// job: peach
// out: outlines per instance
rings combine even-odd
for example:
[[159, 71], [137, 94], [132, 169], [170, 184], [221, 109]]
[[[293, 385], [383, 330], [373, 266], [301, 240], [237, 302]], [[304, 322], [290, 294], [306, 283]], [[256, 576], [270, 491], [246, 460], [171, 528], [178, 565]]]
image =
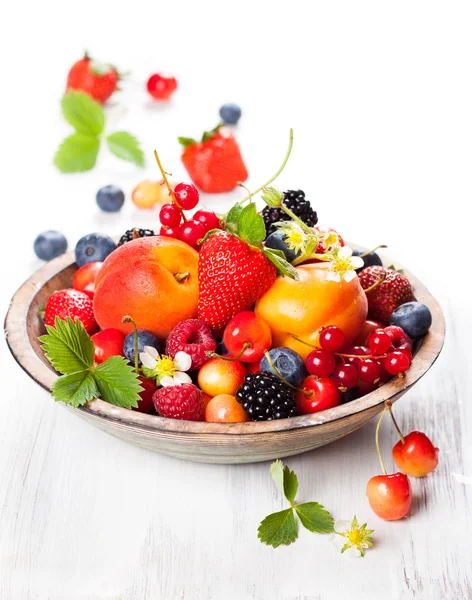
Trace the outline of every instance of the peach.
[[345, 334], [346, 344], [351, 344], [359, 333], [366, 319], [367, 311], [367, 299], [357, 276], [352, 281], [337, 283], [327, 279], [328, 265], [322, 263], [302, 265], [296, 268], [300, 279], [296, 281], [287, 277], [278, 276], [271, 288], [257, 301], [255, 311], [271, 328], [274, 347], [286, 346], [297, 352], [305, 359], [311, 350], [309, 346], [294, 339], [293, 335], [312, 345], [318, 346], [320, 328], [330, 325], [337, 325]]
[[113, 327], [126, 334], [132, 331], [132, 324], [122, 324], [122, 316], [129, 315], [135, 320], [138, 328], [150, 331], [160, 338], [166, 338], [170, 332], [180, 321], [197, 317], [198, 289], [198, 280], [197, 273], [198, 253], [188, 245], [176, 239], [161, 237], [145, 237], [124, 244], [108, 256], [99, 272], [95, 283], [94, 306], [95, 316], [102, 329]]

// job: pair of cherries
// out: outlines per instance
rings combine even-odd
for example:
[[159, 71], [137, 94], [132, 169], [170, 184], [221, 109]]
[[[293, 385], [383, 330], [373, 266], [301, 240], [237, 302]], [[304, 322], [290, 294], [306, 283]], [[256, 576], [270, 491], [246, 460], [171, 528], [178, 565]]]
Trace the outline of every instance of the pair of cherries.
[[[404, 437], [391, 411], [392, 403], [386, 400], [384, 409], [379, 419], [376, 430], [376, 445], [380, 463], [383, 474], [372, 477], [368, 482], [366, 492], [372, 510], [381, 518], [385, 520], [397, 520], [405, 517], [409, 512], [412, 500], [412, 492], [408, 475], [415, 477], [423, 477], [435, 470], [438, 464], [438, 450], [427, 436], [423, 432], [413, 431]], [[392, 452], [393, 459], [397, 466], [402, 472], [388, 474], [384, 466], [379, 446], [379, 434], [380, 426], [386, 412], [390, 412], [394, 424], [400, 437], [400, 441], [393, 447]]]

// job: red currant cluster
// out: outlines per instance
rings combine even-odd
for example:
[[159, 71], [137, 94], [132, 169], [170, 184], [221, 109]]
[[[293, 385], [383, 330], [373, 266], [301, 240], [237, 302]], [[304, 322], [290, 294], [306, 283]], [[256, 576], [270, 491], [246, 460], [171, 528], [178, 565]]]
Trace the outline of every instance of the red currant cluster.
[[184, 213], [185, 210], [192, 210], [197, 206], [199, 199], [199, 193], [196, 187], [192, 184], [180, 183], [173, 189], [173, 202], [162, 205], [159, 215], [160, 221], [162, 226], [159, 233], [162, 236], [178, 239], [186, 243], [196, 249], [198, 249], [198, 243], [205, 235], [210, 230], [219, 227], [219, 220], [217, 215], [213, 211], [202, 209], [198, 210], [193, 216], [191, 220], [187, 219]]
[[363, 394], [368, 393], [386, 381], [393, 375], [400, 375], [407, 371], [412, 361], [412, 339], [399, 327], [391, 326], [373, 331], [367, 341], [367, 346], [356, 345], [350, 346], [345, 346], [345, 336], [342, 330], [336, 326], [327, 326], [321, 332], [319, 338], [320, 349], [316, 349], [309, 354], [306, 360], [306, 366], [309, 373], [319, 378], [330, 377], [342, 392], [355, 388]]

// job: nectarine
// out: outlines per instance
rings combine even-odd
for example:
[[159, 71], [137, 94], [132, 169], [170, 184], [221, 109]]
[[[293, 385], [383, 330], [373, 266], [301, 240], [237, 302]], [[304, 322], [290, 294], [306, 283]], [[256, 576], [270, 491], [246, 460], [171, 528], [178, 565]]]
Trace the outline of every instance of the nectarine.
[[198, 253], [187, 245], [176, 239], [160, 237], [147, 237], [137, 239], [124, 244], [107, 257], [97, 277], [95, 284], [94, 306], [95, 316], [101, 328], [113, 327], [127, 334], [133, 329], [131, 325], [122, 323], [122, 316], [130, 315], [135, 321], [139, 329], [147, 330], [164, 339], [179, 322], [197, 316], [198, 290], [197, 265], [198, 261]]
[[310, 352], [310, 347], [294, 339], [293, 334], [308, 343], [317, 346], [320, 329], [325, 326], [336, 325], [341, 328], [345, 335], [346, 343], [350, 344], [356, 337], [364, 324], [367, 313], [367, 299], [357, 276], [352, 281], [337, 283], [327, 279], [328, 265], [322, 263], [302, 265], [296, 268], [299, 276], [299, 281], [286, 277], [278, 276], [271, 288], [257, 301], [255, 311], [271, 328], [274, 347], [284, 346], [293, 349], [305, 359]]

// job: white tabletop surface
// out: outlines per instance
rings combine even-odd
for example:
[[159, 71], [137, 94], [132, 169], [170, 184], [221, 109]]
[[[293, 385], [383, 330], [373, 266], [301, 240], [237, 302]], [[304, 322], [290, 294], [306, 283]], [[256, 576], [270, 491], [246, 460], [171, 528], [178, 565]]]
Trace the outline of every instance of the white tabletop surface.
[[[303, 530], [295, 545], [272, 550], [257, 540], [257, 524], [266, 515], [284, 506], [269, 476], [269, 465], [215, 466], [185, 462], [138, 449], [101, 432], [60, 407], [16, 366], [5, 345], [0, 343], [2, 394], [0, 433], [0, 599], [97, 600], [252, 599], [369, 600], [388, 599], [463, 600], [472, 599], [472, 476], [471, 285], [470, 220], [472, 145], [471, 8], [468, 2], [314, 2], [265, 2], [132, 2], [11, 2], [1, 9], [2, 33], [0, 39], [2, 128], [0, 146], [2, 198], [0, 313], [5, 314], [12, 293], [41, 264], [31, 251], [34, 236], [51, 227], [65, 232], [72, 249], [81, 235], [96, 230], [116, 235], [132, 226], [157, 226], [157, 213], [137, 211], [129, 201], [129, 192], [142, 177], [158, 178], [150, 153], [155, 146], [177, 179], [184, 179], [176, 135], [194, 136], [216, 123], [218, 106], [227, 100], [241, 104], [244, 113], [237, 133], [250, 173], [249, 185], [256, 187], [274, 172], [284, 154], [290, 125], [296, 130], [293, 155], [279, 182], [281, 188], [302, 188], [319, 212], [320, 222], [335, 226], [345, 237], [370, 247], [384, 241], [390, 253], [421, 278], [442, 304], [449, 325], [444, 352], [430, 373], [396, 405], [397, 416], [405, 430], [424, 429], [441, 449], [438, 471], [424, 480], [413, 481], [414, 499], [411, 517], [400, 522], [384, 523], [371, 512], [365, 494], [366, 481], [378, 472], [373, 423], [339, 442], [287, 461], [300, 477], [300, 499], [321, 501], [337, 518], [358, 518], [375, 529], [375, 546], [363, 559], [348, 561], [324, 538]], [[134, 132], [142, 141], [149, 162], [142, 172], [103, 153], [94, 172], [62, 176], [50, 165], [55, 148], [68, 131], [58, 109], [67, 70], [84, 49], [133, 73], [107, 111], [118, 119], [118, 104], [127, 112], [114, 126]], [[143, 82], [151, 71], [174, 72], [180, 87], [169, 105], [154, 104], [146, 95]], [[111, 182], [124, 187], [128, 202], [118, 216], [101, 213], [94, 202], [96, 189]], [[385, 426], [381, 442], [386, 458], [396, 438], [392, 426]], [[206, 205], [223, 211], [232, 198], [215, 196], [202, 199]]]

